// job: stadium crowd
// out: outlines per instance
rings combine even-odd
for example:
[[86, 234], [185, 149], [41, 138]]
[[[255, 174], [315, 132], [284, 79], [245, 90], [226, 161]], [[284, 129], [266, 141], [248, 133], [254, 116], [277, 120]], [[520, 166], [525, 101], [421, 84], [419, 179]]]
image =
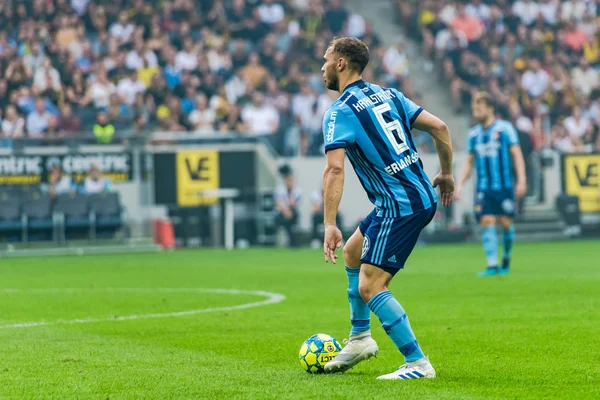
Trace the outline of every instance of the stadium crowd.
[[0, 95], [1, 125], [0, 146], [11, 146], [13, 139], [26, 138], [36, 141], [93, 134], [99, 143], [111, 143], [119, 138], [159, 131], [208, 133], [219, 132], [237, 132], [245, 135], [266, 137], [280, 153], [288, 155], [320, 154], [322, 150], [321, 117], [337, 95], [324, 89], [320, 69], [327, 44], [336, 35], [361, 37], [372, 49], [372, 63], [364, 79], [397, 87], [412, 95], [404, 50], [397, 47], [383, 48], [369, 21], [344, 8], [340, 0], [172, 0], [34, 0], [26, 2], [6, 0], [0, 2]]
[[433, 69], [434, 61], [442, 65], [442, 74], [449, 84], [456, 112], [467, 111], [472, 93], [478, 90], [487, 90], [492, 94], [501, 113], [515, 124], [526, 147], [532, 148], [551, 147], [561, 152], [600, 152], [600, 92], [599, 88], [600, 54], [600, 2], [579, 0], [501, 0], [495, 1], [469, 0], [465, 2], [432, 0], [418, 1], [395, 0], [399, 18], [407, 33], [420, 41], [422, 53], [429, 61], [425, 68]]

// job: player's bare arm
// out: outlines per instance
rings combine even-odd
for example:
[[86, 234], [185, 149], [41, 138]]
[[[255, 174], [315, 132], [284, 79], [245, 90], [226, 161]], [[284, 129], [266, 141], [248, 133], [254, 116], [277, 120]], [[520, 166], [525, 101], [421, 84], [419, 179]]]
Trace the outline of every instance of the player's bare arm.
[[442, 204], [449, 207], [453, 199], [454, 187], [454, 179], [452, 173], [452, 144], [449, 130], [446, 124], [437, 117], [427, 111], [423, 111], [417, 118], [414, 124], [415, 128], [428, 132], [432, 136], [439, 160], [440, 164], [440, 172], [433, 180], [433, 187], [439, 187], [440, 191]]
[[327, 162], [323, 177], [324, 199], [324, 225], [325, 229], [324, 244], [324, 254], [326, 263], [330, 260], [335, 264], [338, 256], [335, 254], [335, 250], [341, 247], [342, 241], [342, 234], [336, 223], [336, 218], [340, 201], [342, 196], [344, 181], [344, 167], [345, 149], [340, 148], [331, 150], [327, 152]]
[[525, 196], [527, 189], [525, 166], [523, 155], [521, 149], [519, 145], [514, 145], [510, 147], [510, 151], [511, 155], [515, 169], [517, 180], [515, 188], [515, 193], [518, 198], [521, 198]]
[[461, 173], [454, 195], [455, 199], [460, 200], [462, 195], [462, 190], [465, 184], [470, 177], [472, 173], [474, 165], [475, 159], [474, 154], [468, 154], [466, 163]]

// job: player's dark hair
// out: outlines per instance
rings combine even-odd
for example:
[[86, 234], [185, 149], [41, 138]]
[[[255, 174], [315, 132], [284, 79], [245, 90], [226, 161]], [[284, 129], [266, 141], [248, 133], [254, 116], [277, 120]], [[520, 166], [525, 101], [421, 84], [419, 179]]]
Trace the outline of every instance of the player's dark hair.
[[481, 103], [485, 104], [488, 108], [492, 108], [495, 112], [496, 109], [496, 105], [490, 94], [486, 92], [482, 91], [478, 92], [474, 95], [473, 100], [476, 103]]
[[351, 37], [342, 37], [340, 38], [335, 38], [329, 45], [332, 49], [333, 52], [345, 58], [349, 64], [351, 68], [361, 74], [369, 62], [370, 53], [369, 55], [369, 49], [367, 45], [359, 39]]

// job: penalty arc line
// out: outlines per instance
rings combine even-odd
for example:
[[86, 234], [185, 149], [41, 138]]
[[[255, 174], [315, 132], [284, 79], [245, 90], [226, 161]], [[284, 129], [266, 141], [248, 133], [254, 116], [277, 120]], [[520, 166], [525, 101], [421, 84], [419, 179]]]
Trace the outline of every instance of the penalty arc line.
[[225, 294], [264, 296], [268, 298], [265, 300], [232, 306], [208, 308], [165, 313], [156, 313], [100, 318], [88, 318], [68, 320], [44, 321], [20, 323], [5, 325], [0, 325], [0, 329], [21, 328], [55, 325], [66, 325], [105, 322], [163, 318], [178, 317], [212, 312], [229, 311], [252, 308], [280, 303], [286, 299], [285, 295], [277, 293], [262, 291], [253, 291], [230, 289], [177, 288], [103, 288], [95, 289], [65, 288], [63, 289], [58, 288], [54, 289], [0, 289], [0, 293], [13, 294], [25, 293], [34, 294], [81, 293], [79, 292], [99, 291], [111, 293], [155, 293], [159, 292], [168, 293], [183, 293], [187, 292]]

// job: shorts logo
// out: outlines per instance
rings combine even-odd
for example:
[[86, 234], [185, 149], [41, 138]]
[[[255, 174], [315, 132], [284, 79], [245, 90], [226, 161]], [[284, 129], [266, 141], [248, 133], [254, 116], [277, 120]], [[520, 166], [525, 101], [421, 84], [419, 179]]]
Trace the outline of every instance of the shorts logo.
[[509, 213], [515, 212], [514, 211], [514, 204], [512, 200], [508, 199], [507, 199], [503, 201], [501, 205], [504, 212]]
[[479, 192], [477, 195], [477, 199], [480, 201], [484, 199], [485, 195], [483, 192]]
[[367, 254], [369, 250], [370, 244], [369, 238], [366, 235], [364, 238], [362, 250], [361, 258], [364, 258]]

